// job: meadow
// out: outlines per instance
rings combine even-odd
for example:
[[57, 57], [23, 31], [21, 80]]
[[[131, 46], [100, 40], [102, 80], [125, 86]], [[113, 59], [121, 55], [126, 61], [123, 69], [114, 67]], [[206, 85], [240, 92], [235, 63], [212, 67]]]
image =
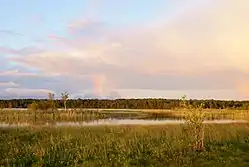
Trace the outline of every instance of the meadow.
[[[174, 119], [188, 119], [189, 110], [182, 109], [176, 110], [133, 110], [77, 109], [79, 110], [57, 111], [5, 110], [0, 111], [0, 122], [12, 124], [19, 123], [30, 123], [32, 126], [22, 127], [17, 126], [11, 127], [0, 127], [0, 164], [4, 166], [87, 166], [91, 167], [98, 166], [159, 166], [157, 167], [174, 166], [249, 166], [249, 123], [214, 124], [210, 124], [203, 126], [203, 139], [204, 145], [203, 150], [195, 150], [196, 136], [193, 127], [188, 124], [142, 125], [112, 125], [53, 127], [51, 126], [42, 127], [43, 124], [57, 122], [69, 122], [88, 121], [111, 118], [116, 119], [132, 119], [151, 120]], [[248, 111], [244, 110], [202, 110], [201, 112], [205, 114], [205, 119], [209, 120], [216, 119], [236, 119], [248, 120]], [[199, 127], [199, 121], [193, 118], [195, 127]]]
[[97, 166], [166, 166], [245, 166], [249, 166], [249, 124], [233, 124], [231, 125], [210, 125], [205, 128], [205, 150], [201, 152], [197, 152], [193, 150], [190, 144], [192, 139], [191, 136], [184, 126], [175, 125], [155, 126], [107, 126], [85, 127], [78, 128], [72, 127], [64, 128], [0, 128], [0, 153], [1, 164], [5, 166], [12, 166], [15, 164], [17, 166]]

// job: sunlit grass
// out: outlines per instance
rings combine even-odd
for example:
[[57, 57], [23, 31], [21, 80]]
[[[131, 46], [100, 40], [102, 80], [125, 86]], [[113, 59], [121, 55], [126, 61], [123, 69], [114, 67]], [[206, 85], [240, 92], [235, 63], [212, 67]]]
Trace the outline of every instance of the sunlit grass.
[[[6, 166], [16, 164], [16, 166], [102, 166], [203, 166], [249, 166], [249, 124], [240, 124], [217, 125], [205, 124], [204, 133], [205, 133], [203, 141], [205, 146], [203, 152], [196, 152], [193, 142], [195, 138], [193, 131], [194, 127], [185, 125], [164, 125], [120, 126], [73, 127], [50, 127], [32, 126], [24, 128], [19, 127], [11, 128], [0, 128], [0, 155], [1, 165]], [[189, 119], [188, 116], [194, 117], [190, 113], [194, 111], [189, 109], [182, 109], [180, 110], [147, 111], [111, 110], [73, 110], [69, 112], [59, 111], [0, 111], [0, 122], [15, 123], [31, 123], [39, 125], [49, 122], [71, 121], [69, 122], [87, 121], [110, 118], [163, 119]], [[246, 120], [248, 118], [248, 111], [238, 110], [200, 110], [206, 119], [242, 119]]]
[[[35, 105], [30, 107], [27, 111], [3, 110], [0, 111], [0, 123], [13, 124], [19, 124], [26, 123], [33, 126], [26, 127], [14, 126], [11, 128], [4, 127], [0, 128], [0, 165], [5, 166], [102, 166], [158, 166], [187, 166], [249, 166], [249, 124], [243, 123], [234, 123], [222, 125], [212, 124], [204, 124], [203, 120], [231, 119], [234, 120], [249, 120], [249, 112], [245, 110], [223, 110], [203, 109], [202, 105], [195, 107], [187, 103], [186, 96], [183, 96], [179, 109], [171, 110], [147, 110], [139, 109], [135, 110], [101, 109], [68, 109], [66, 106], [66, 97], [64, 101], [65, 110], [58, 110], [53, 107], [48, 111], [39, 110]], [[122, 119], [151, 119], [155, 120], [164, 119], [183, 119], [187, 121], [185, 124], [173, 125], [130, 125], [94, 126], [68, 127], [67, 125], [62, 127], [52, 125], [59, 122], [85, 122], [109, 118]], [[50, 99], [54, 99], [51, 94]]]
[[49, 111], [16, 111], [12, 110], [14, 111], [0, 111], [0, 123], [24, 123], [39, 124], [43, 124], [47, 122], [51, 122], [70, 121], [72, 122], [87, 121], [85, 122], [99, 119], [118, 118], [135, 118], [141, 116], [142, 114], [130, 112], [130, 113], [122, 113], [115, 112], [111, 113], [107, 112], [102, 112], [87, 110], [80, 110], [67, 112], [61, 111], [57, 111], [53, 112]]
[[[205, 116], [206, 121], [207, 120], [222, 119], [229, 119], [238, 120], [242, 119], [245, 120], [249, 120], [249, 110], [239, 110], [217, 109], [203, 109], [202, 112]], [[170, 118], [181, 119], [185, 119], [191, 110], [185, 109], [178, 109], [176, 110], [141, 110], [141, 112], [145, 112], [146, 113], [152, 117], [154, 116], [155, 117]]]
[[230, 125], [208, 125], [205, 129], [205, 151], [200, 153], [193, 151], [189, 145], [191, 138], [191, 133], [186, 128], [186, 126], [177, 125], [157, 126], [101, 126], [95, 127], [73, 128], [26, 128], [6, 129], [0, 128], [0, 158], [2, 165], [14, 163], [25, 166], [29, 166], [33, 165], [40, 166], [73, 166], [77, 164], [80, 166], [169, 166], [249, 166], [249, 146], [248, 142], [249, 128], [249, 124], [232, 124]]
[[[53, 112], [49, 111], [34, 111], [28, 110], [24, 111], [12, 110], [4, 110], [0, 111], [0, 123], [22, 123], [39, 124], [43, 124], [48, 122], [72, 121], [70, 122], [91, 121], [101, 119], [115, 118], [124, 119], [152, 119], [156, 120], [165, 119], [186, 119], [191, 110], [185, 110], [181, 109], [177, 110], [156, 110], [152, 111], [144, 110], [104, 110], [106, 109], [98, 110], [86, 110], [82, 109], [80, 110], [73, 110], [65, 112], [63, 111], [57, 111]], [[237, 120], [249, 120], [249, 111], [245, 110], [202, 110], [206, 120], [228, 119]]]

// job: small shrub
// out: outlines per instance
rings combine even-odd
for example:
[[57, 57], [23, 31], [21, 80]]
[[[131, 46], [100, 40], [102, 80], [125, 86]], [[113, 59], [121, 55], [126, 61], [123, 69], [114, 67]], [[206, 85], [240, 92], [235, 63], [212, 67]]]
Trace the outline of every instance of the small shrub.
[[38, 103], [34, 101], [28, 106], [29, 111], [30, 110], [33, 111], [37, 111], [39, 107]]
[[199, 151], [203, 151], [204, 149], [204, 126], [203, 122], [205, 119], [205, 115], [203, 111], [203, 107], [204, 105], [202, 102], [200, 106], [194, 107], [188, 103], [187, 99], [186, 101], [186, 96], [183, 96], [181, 105], [183, 108], [188, 110], [188, 113], [186, 117], [186, 123], [188, 128], [192, 133], [194, 140], [192, 142], [191, 140], [191, 145], [193, 145], [194, 150]]

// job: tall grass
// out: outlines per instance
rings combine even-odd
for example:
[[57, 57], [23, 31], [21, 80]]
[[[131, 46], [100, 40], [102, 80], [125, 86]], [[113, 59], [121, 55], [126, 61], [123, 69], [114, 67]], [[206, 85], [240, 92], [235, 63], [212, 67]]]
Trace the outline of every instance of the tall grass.
[[[133, 118], [146, 119], [185, 118], [188, 123], [184, 125], [130, 126], [104, 126], [73, 128], [67, 127], [59, 128], [33, 126], [26, 128], [0, 128], [0, 165], [7, 166], [160, 166], [245, 166], [249, 166], [249, 124], [209, 125], [203, 126], [203, 119], [210, 119], [209, 114], [216, 114], [212, 111], [206, 111], [201, 108], [191, 108], [191, 106], [185, 106], [184, 109], [180, 109], [176, 111], [150, 112], [123, 112], [87, 110], [55, 111], [0, 111], [0, 122], [18, 123], [27, 122], [37, 124], [52, 121], [88, 121], [97, 119], [114, 118]], [[230, 111], [222, 111], [215, 116], [223, 120], [222, 114], [226, 113], [229, 117]], [[247, 111], [243, 111], [246, 115]]]
[[[83, 109], [79, 110], [68, 110], [67, 112], [63, 111], [53, 110], [55, 111], [45, 111], [39, 110], [35, 111], [29, 110], [24, 111], [12, 110], [4, 110], [0, 111], [0, 123], [24, 123], [39, 124], [43, 124], [47, 122], [72, 121], [78, 121], [76, 122], [85, 121], [90, 121], [99, 119], [116, 118], [125, 119], [123, 118], [132, 119], [153, 119], [157, 120], [162, 119], [188, 119], [190, 111], [193, 111], [189, 109], [183, 109], [168, 111], [149, 111], [151, 112], [141, 110], [133, 111], [134, 110], [129, 111], [129, 110], [124, 111], [114, 110], [86, 110]], [[244, 111], [230, 110], [221, 110], [223, 111], [215, 110], [201, 110], [205, 115], [205, 120], [222, 119], [240, 119], [249, 120], [249, 112], [245, 110]]]
[[[182, 108], [175, 110], [165, 110], [157, 112], [153, 111], [130, 111], [120, 112], [108, 110], [69, 110], [66, 106], [66, 102], [69, 95], [66, 93], [61, 95], [64, 101], [65, 111], [59, 111], [52, 107], [52, 111], [39, 111], [33, 102], [31, 110], [23, 111], [0, 111], [0, 123], [20, 123], [43, 124], [47, 122], [53, 122], [68, 121], [72, 122], [87, 121], [110, 118], [149, 119], [186, 119], [187, 123], [183, 125], [131, 126], [101, 126], [83, 127], [79, 128], [75, 127], [50, 127], [32, 126], [24, 128], [17, 127], [13, 128], [0, 128], [0, 165], [5, 166], [90, 166], [88, 167], [111, 166], [125, 167], [132, 166], [187, 166], [249, 166], [249, 124], [209, 125], [204, 126], [203, 121], [213, 119], [249, 119], [249, 111], [223, 110], [204, 110], [202, 106], [195, 108], [186, 103], [185, 96], [182, 100]], [[50, 93], [49, 97], [51, 106], [54, 106], [53, 101], [54, 95]]]
[[89, 110], [85, 111], [81, 110], [82, 111], [66, 111], [68, 112], [60, 111], [51, 112], [49, 111], [0, 111], [0, 122], [9, 123], [24, 123], [39, 124], [43, 124], [47, 122], [51, 122], [70, 121], [74, 122], [85, 121], [90, 121], [98, 119], [117, 118], [121, 118], [138, 117], [139, 115], [140, 114], [132, 113], [124, 113], [126, 114], [120, 113], [105, 113], [93, 111], [89, 111]]
[[208, 125], [208, 128], [205, 128], [205, 151], [198, 153], [193, 151], [189, 145], [189, 141], [192, 140], [191, 136], [191, 132], [181, 133], [186, 127], [178, 125], [156, 126], [104, 126], [77, 128], [30, 128], [0, 129], [0, 160], [2, 165], [5, 166], [16, 164], [16, 166], [93, 166], [158, 166], [156, 167], [174, 166], [249, 166], [249, 146], [248, 142], [249, 124], [235, 124], [233, 125]]

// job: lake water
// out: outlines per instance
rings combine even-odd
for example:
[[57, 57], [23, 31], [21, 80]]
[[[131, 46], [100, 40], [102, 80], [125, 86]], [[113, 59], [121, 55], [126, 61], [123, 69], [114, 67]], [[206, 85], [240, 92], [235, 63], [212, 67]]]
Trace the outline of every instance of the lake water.
[[[186, 122], [183, 120], [151, 120], [131, 119], [103, 119], [101, 120], [97, 120], [89, 122], [57, 122], [50, 124], [52, 123], [45, 123], [41, 125], [37, 125], [39, 126], [60, 127], [64, 127], [73, 126], [77, 127], [82, 126], [88, 126], [107, 125], [158, 125], [177, 124], [182, 124]], [[204, 124], [222, 124], [241, 123], [249, 123], [249, 121], [243, 120], [208, 120], [204, 121]], [[9, 127], [23, 127], [34, 126], [34, 124], [24, 123], [14, 124], [4, 123], [0, 123], [0, 127], [6, 128]]]

